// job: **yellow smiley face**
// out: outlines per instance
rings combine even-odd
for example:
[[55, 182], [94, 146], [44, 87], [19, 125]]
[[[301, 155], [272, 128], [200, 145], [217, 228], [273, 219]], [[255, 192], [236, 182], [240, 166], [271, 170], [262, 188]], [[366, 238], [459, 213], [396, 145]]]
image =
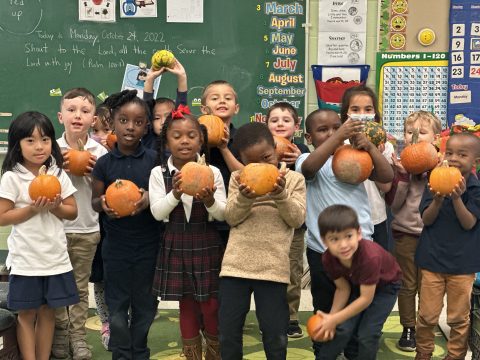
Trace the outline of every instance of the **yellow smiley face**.
[[406, 12], [408, 7], [408, 3], [407, 0], [395, 0], [392, 4], [392, 9], [395, 13], [400, 14], [402, 14]]
[[436, 38], [435, 32], [432, 29], [428, 28], [424, 28], [419, 31], [418, 36], [418, 40], [422, 46], [428, 46], [434, 43]]
[[396, 50], [401, 49], [405, 46], [406, 39], [404, 35], [402, 34], [392, 34], [392, 36], [390, 38], [390, 44], [391, 48]]
[[400, 15], [395, 15], [391, 20], [391, 27], [393, 31], [401, 31], [405, 29], [406, 25], [406, 19], [404, 16]]

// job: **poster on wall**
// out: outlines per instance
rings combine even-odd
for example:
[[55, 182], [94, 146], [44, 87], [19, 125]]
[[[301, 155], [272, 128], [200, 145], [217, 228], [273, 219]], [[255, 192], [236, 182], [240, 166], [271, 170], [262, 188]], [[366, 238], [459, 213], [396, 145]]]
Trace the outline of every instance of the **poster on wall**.
[[382, 115], [383, 125], [386, 131], [398, 140], [403, 140], [404, 119], [414, 111], [423, 110], [432, 112], [442, 121], [442, 127], [446, 127], [447, 121], [447, 96], [448, 74], [448, 53], [424, 52], [426, 53], [412, 52], [395, 53], [391, 52], [378, 52], [376, 61], [377, 67], [376, 72], [377, 76], [376, 83], [378, 91], [378, 107]]
[[328, 65], [365, 64], [366, 42], [366, 19], [367, 13], [366, 8], [367, 0], [345, 0], [343, 1], [319, 1], [319, 10], [318, 52], [317, 61], [318, 64]]
[[407, 39], [407, 29], [409, 10], [408, 5], [408, 0], [381, 0], [379, 4], [380, 9], [379, 10], [380, 15], [379, 24], [379, 51], [386, 51], [405, 50]]
[[157, 5], [156, 0], [119, 0], [120, 12], [120, 18], [138, 18], [157, 17]]
[[480, 123], [480, 12], [480, 4], [464, 0], [452, 0], [450, 11], [450, 62], [448, 78], [448, 124], [461, 124], [469, 126], [473, 126]]
[[106, 22], [115, 22], [115, 0], [79, 0], [78, 3], [79, 17], [79, 21]]

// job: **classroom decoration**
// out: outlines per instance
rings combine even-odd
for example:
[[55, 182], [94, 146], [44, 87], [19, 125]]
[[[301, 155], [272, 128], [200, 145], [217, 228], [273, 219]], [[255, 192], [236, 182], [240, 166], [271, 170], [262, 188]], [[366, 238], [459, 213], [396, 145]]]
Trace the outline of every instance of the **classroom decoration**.
[[373, 162], [371, 156], [367, 151], [354, 148], [352, 145], [347, 144], [337, 148], [333, 156], [332, 163], [332, 169], [335, 176], [339, 181], [351, 184], [358, 184], [368, 179], [373, 169]]
[[[225, 126], [221, 118], [217, 116], [210, 114], [205, 114], [198, 118], [199, 123], [203, 125], [207, 128], [208, 139], [208, 143], [209, 147], [215, 147], [221, 144], [222, 140], [225, 136]], [[210, 109], [207, 110], [210, 112]]]
[[[240, 177], [239, 179], [240, 183], [246, 185], [258, 195], [264, 195], [274, 190], [277, 179], [279, 175], [279, 171], [276, 166], [268, 163], [248, 163], [240, 172]], [[282, 162], [283, 172], [285, 168], [285, 163]]]
[[462, 175], [460, 171], [457, 167], [453, 167], [449, 166], [448, 161], [444, 160], [441, 165], [433, 169], [430, 175], [429, 180], [430, 187], [434, 193], [438, 193], [441, 195], [446, 196], [452, 193], [457, 185], [459, 184], [462, 179]]
[[346, 89], [365, 83], [367, 80], [370, 65], [331, 66], [317, 65], [312, 65], [313, 78], [314, 78], [318, 104], [319, 108], [333, 109], [338, 112], [340, 111], [341, 99]]
[[[115, 23], [78, 22], [78, 1], [2, 1], [3, 8], [0, 12], [0, 35], [3, 53], [9, 56], [0, 56], [0, 77], [5, 91], [0, 92], [0, 111], [13, 114], [11, 118], [2, 118], [6, 123], [26, 109], [35, 109], [55, 120], [60, 98], [50, 96], [50, 89], [60, 89], [64, 92], [74, 87], [85, 87], [95, 94], [110, 94], [120, 91], [128, 63], [135, 67], [127, 80], [136, 83], [140, 70], [139, 63], [145, 63], [149, 67], [152, 55], [158, 50], [170, 50], [185, 68], [188, 76], [188, 104], [194, 115], [201, 115], [201, 96], [204, 86], [213, 80], [221, 79], [230, 82], [237, 92], [240, 109], [232, 122], [237, 127], [249, 121], [264, 121], [267, 109], [276, 102], [286, 101], [293, 105], [303, 122], [305, 103], [305, 26], [305, 2], [292, 2], [284, 0], [262, 2], [211, 0], [202, 3], [203, 21], [194, 23], [168, 22], [165, 16], [166, 0], [153, 0], [157, 9], [159, 16], [155, 18], [118, 18]], [[176, 98], [177, 79], [174, 74], [163, 74], [156, 97]], [[187, 2], [175, 0], [171, 4], [180, 8]], [[54, 125], [57, 133], [64, 131], [57, 121]], [[6, 140], [5, 134], [0, 134], [0, 141]], [[141, 73], [137, 82], [143, 82]], [[303, 136], [300, 130], [295, 136]], [[141, 1], [135, 0], [137, 8]], [[133, 11], [132, 0], [129, 6]]]
[[151, 58], [152, 70], [160, 70], [160, 68], [165, 67], [172, 67], [175, 61], [175, 57], [174, 57], [173, 53], [167, 50], [159, 50], [154, 53]]
[[411, 143], [403, 149], [400, 155], [401, 163], [402, 165], [408, 173], [416, 175], [429, 171], [437, 165], [438, 161], [438, 154], [433, 144], [424, 141], [418, 142], [419, 130], [415, 128], [413, 134]]
[[403, 141], [404, 125], [405, 118], [414, 111], [420, 110], [431, 111], [441, 120], [442, 126], [446, 128], [448, 67], [447, 53], [412, 53], [408, 52], [402, 53], [387, 53], [379, 52], [377, 56], [377, 80], [378, 107], [382, 117], [382, 123], [387, 133], [392, 134], [399, 141]]
[[387, 140], [387, 136], [385, 131], [382, 126], [382, 125], [375, 121], [365, 121], [365, 123], [364, 132], [370, 142], [371, 142], [376, 146], [378, 147], [379, 145], [384, 144]]
[[115, 22], [116, 0], [78, 0], [78, 6], [79, 20], [82, 21], [105, 22]]
[[478, 2], [463, 0], [452, 0], [450, 3], [450, 61], [448, 81], [448, 125], [457, 124], [474, 125], [480, 122], [480, 7]]
[[213, 189], [214, 185], [214, 175], [212, 169], [206, 164], [204, 154], [197, 163], [192, 161], [185, 164], [181, 169], [181, 188], [183, 192], [188, 195], [194, 196], [199, 193], [205, 188]]
[[395, 0], [389, 1], [385, 0], [381, 0], [379, 4], [380, 8], [380, 19], [379, 23], [380, 41], [379, 47], [382, 51], [393, 50], [404, 50], [406, 45], [407, 35], [406, 36], [409, 11], [408, 5], [408, 0]]
[[142, 194], [136, 184], [131, 181], [123, 179], [117, 179], [107, 187], [105, 194], [105, 198], [107, 206], [115, 211], [121, 217], [129, 216], [136, 208], [135, 203], [141, 200]]
[[120, 14], [121, 18], [136, 18], [157, 17], [157, 5], [156, 0], [119, 0]]
[[61, 186], [60, 182], [56, 176], [52, 175], [46, 173], [47, 169], [45, 165], [42, 165], [39, 170], [38, 174], [31, 182], [28, 189], [29, 195], [32, 200], [35, 201], [40, 197], [46, 197], [49, 201], [53, 201], [57, 195], [61, 194]]
[[76, 176], [84, 176], [87, 171], [87, 168], [91, 166], [90, 162], [91, 154], [89, 151], [84, 148], [84, 145], [81, 139], [78, 139], [77, 146], [78, 144], [78, 150], [72, 148], [68, 150], [68, 165], [67, 169], [71, 172], [70, 173]]

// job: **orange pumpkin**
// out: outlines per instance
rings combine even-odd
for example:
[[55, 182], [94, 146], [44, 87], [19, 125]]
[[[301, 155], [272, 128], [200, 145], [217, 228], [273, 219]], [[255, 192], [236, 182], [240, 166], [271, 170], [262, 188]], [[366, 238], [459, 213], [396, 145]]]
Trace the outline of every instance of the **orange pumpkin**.
[[200, 124], [204, 125], [207, 129], [208, 137], [208, 147], [215, 147], [219, 145], [224, 137], [224, 124], [221, 118], [214, 115], [209, 114], [200, 116], [198, 120]]
[[121, 179], [117, 179], [116, 181], [109, 185], [105, 193], [105, 197], [107, 206], [117, 212], [120, 217], [129, 216], [135, 209], [135, 203], [140, 200], [142, 195], [139, 189], [136, 184], [128, 180]]
[[214, 185], [214, 175], [212, 169], [202, 161], [200, 163], [196, 162], [189, 162], [181, 168], [181, 188], [184, 193], [189, 195], [194, 196], [202, 190], [202, 189], [207, 188], [213, 189]]
[[38, 175], [34, 178], [30, 184], [28, 189], [30, 198], [35, 201], [40, 197], [45, 196], [49, 201], [53, 201], [57, 194], [61, 194], [61, 185], [57, 177], [53, 175], [46, 174], [46, 166], [42, 165], [39, 170]]
[[438, 164], [438, 154], [433, 144], [426, 142], [418, 142], [418, 129], [415, 129], [412, 138], [412, 143], [404, 148], [400, 155], [401, 163], [407, 172], [416, 175], [423, 173], [432, 169]]
[[430, 175], [429, 181], [431, 189], [435, 192], [445, 196], [451, 194], [455, 188], [460, 182], [462, 178], [462, 174], [458, 168], [449, 166], [447, 160], [444, 160], [441, 165], [433, 169]]
[[90, 161], [91, 153], [84, 149], [84, 144], [79, 138], [78, 143], [78, 150], [74, 149], [69, 149], [68, 154], [68, 168], [71, 174], [78, 176], [84, 176], [88, 166], [90, 166]]
[[275, 148], [275, 152], [279, 161], [282, 160], [283, 157], [286, 152], [292, 152], [292, 143], [288, 139], [278, 136], [274, 136]]
[[265, 163], [250, 163], [243, 168], [240, 173], [240, 183], [245, 185], [251, 188], [258, 195], [264, 195], [274, 190], [277, 179], [279, 175], [279, 171], [277, 167], [271, 164]]
[[115, 133], [112, 132], [108, 134], [106, 138], [106, 142], [109, 149], [112, 150], [114, 148], [115, 144], [117, 141], [117, 137]]
[[369, 178], [373, 168], [373, 162], [370, 155], [367, 151], [356, 149], [349, 145], [343, 145], [335, 151], [332, 162], [332, 169], [334, 174], [339, 181], [351, 184], [358, 184]]
[[314, 314], [308, 319], [306, 327], [307, 327], [307, 332], [311, 339], [315, 341], [321, 342], [326, 340], [324, 332], [322, 332], [316, 336], [315, 335], [316, 330], [318, 329], [321, 324], [323, 320], [323, 316], [319, 314]]

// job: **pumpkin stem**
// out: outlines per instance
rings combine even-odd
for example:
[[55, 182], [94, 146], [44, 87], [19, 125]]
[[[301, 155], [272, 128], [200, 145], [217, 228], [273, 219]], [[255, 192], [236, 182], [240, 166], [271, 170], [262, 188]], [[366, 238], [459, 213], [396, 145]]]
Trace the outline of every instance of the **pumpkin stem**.
[[442, 167], [449, 167], [448, 160], [443, 160], [441, 166]]
[[44, 165], [43, 165], [39, 168], [38, 175], [45, 175], [47, 171], [47, 167]]
[[121, 179], [116, 179], [115, 182], [115, 187], [117, 188], [121, 188], [123, 185], [123, 183]]
[[84, 151], [84, 145], [82, 140], [80, 139], [78, 139], [77, 142], [78, 150], [80, 151]]
[[285, 172], [286, 170], [286, 162], [281, 162], [280, 170], [281, 172]]
[[412, 139], [411, 143], [414, 144], [418, 143], [419, 134], [419, 130], [420, 129], [416, 128], [413, 130]]
[[202, 165], [206, 165], [205, 154], [202, 154], [197, 161], [198, 164]]

